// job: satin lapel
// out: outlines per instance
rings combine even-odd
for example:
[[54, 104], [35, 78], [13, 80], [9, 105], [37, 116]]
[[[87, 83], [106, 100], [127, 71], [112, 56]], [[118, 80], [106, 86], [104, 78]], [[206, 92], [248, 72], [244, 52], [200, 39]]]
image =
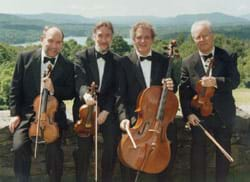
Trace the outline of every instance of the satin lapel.
[[135, 52], [135, 50], [130, 56], [130, 60], [132, 61], [134, 65], [133, 67], [136, 77], [138, 81], [142, 87], [142, 88], [146, 88], [146, 85], [144, 77], [142, 71], [140, 67], [138, 58]]
[[32, 70], [33, 78], [30, 78], [32, 83], [32, 79], [34, 84], [35, 84], [35, 88], [38, 94], [40, 93], [41, 81], [41, 49], [37, 49], [39, 50], [35, 51], [33, 55], [30, 59], [30, 65], [27, 65], [31, 67], [30, 68], [31, 72]]
[[221, 70], [222, 68], [220, 67], [223, 67], [222, 60], [223, 59], [220, 55], [219, 53], [218, 55], [218, 50], [217, 52], [215, 47], [214, 63], [212, 71], [212, 75], [214, 76], [218, 76], [219, 74], [220, 72], [221, 74]]
[[94, 48], [93, 47], [89, 49], [89, 53], [88, 55], [89, 61], [88, 59], [89, 67], [90, 69], [94, 79], [97, 85], [100, 85], [99, 74], [98, 68], [97, 61], [95, 54]]
[[205, 73], [202, 63], [201, 59], [198, 53], [197, 52], [194, 56], [194, 68], [199, 77], [200, 78], [205, 75]]
[[111, 52], [110, 51], [106, 54], [108, 54], [107, 56], [107, 60], [106, 58], [104, 68], [103, 74], [101, 86], [101, 90], [100, 88], [101, 91], [103, 87], [104, 89], [104, 86], [108, 85], [107, 84], [106, 82], [111, 80], [113, 75], [112, 76], [112, 72], [113, 74], [112, 69], [113, 71], [112, 67], [113, 57]]
[[150, 84], [151, 86], [155, 80], [157, 80], [158, 77], [156, 76], [158, 75], [160, 70], [159, 66], [160, 65], [156, 63], [158, 62], [156, 55], [155, 56], [154, 52], [152, 52], [152, 56], [151, 67]]
[[55, 65], [54, 65], [53, 69], [51, 73], [51, 78], [54, 83], [56, 79], [57, 81], [57, 77], [61, 77], [59, 76], [64, 74], [59, 72], [63, 72], [64, 68], [63, 63], [64, 59], [62, 55], [60, 54], [59, 53], [58, 58]]

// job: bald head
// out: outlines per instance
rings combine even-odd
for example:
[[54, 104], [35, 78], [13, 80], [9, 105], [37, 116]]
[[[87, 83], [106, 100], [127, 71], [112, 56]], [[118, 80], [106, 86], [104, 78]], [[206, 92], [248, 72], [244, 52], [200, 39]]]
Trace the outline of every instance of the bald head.
[[60, 52], [63, 46], [63, 41], [64, 35], [61, 29], [55, 26], [51, 26], [53, 27], [45, 27], [43, 31], [43, 33], [41, 37], [41, 42], [42, 48], [47, 56], [52, 57], [56, 57]]

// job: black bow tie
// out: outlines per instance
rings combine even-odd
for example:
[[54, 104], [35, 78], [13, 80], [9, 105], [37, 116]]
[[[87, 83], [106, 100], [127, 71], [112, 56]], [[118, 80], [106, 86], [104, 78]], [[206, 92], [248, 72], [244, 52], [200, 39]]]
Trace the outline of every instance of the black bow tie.
[[212, 54], [211, 52], [210, 54], [206, 55], [202, 55], [202, 56], [205, 62], [206, 61], [210, 58], [212, 58], [213, 55]]
[[152, 56], [148, 56], [144, 57], [140, 56], [140, 61], [148, 60], [152, 60]]
[[108, 53], [103, 54], [99, 52], [96, 51], [96, 57], [97, 59], [102, 58], [105, 60], [107, 59]]
[[44, 57], [44, 61], [42, 62], [46, 63], [49, 62], [54, 65], [55, 61], [56, 58], [46, 57]]

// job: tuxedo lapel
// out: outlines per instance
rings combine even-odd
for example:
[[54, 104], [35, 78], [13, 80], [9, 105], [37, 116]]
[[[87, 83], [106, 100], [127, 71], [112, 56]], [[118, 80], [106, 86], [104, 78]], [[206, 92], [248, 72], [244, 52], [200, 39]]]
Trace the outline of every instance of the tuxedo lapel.
[[94, 47], [93, 47], [89, 49], [88, 62], [89, 60], [89, 67], [95, 81], [98, 86], [100, 85], [99, 74], [98, 68], [97, 61], [94, 49]]
[[159, 72], [160, 74], [160, 69], [163, 69], [159, 67], [161, 66], [160, 65], [158, 61], [159, 61], [155, 53], [152, 51], [152, 55], [151, 68], [150, 84], [151, 85], [155, 83], [158, 78]]
[[204, 76], [205, 74], [205, 73], [201, 59], [198, 53], [197, 52], [194, 56], [194, 68], [199, 77], [200, 78]]
[[113, 64], [112, 65], [113, 59], [112, 54], [110, 51], [106, 54], [108, 54], [106, 60], [105, 58], [105, 63], [102, 77], [102, 81], [100, 90], [102, 90], [107, 84], [108, 86], [108, 82], [113, 79], [112, 77], [113, 75], [112, 76], [113, 71], [112, 73], [113, 68], [112, 70]]
[[213, 65], [212, 74], [214, 76], [218, 76], [221, 72], [222, 69], [223, 71], [223, 57], [220, 57], [222, 56], [218, 53], [218, 49], [216, 47], [215, 50], [214, 61]]
[[36, 88], [37, 93], [40, 93], [41, 81], [41, 49], [37, 49], [39, 50], [35, 51], [29, 63], [30, 64], [26, 66], [31, 68], [30, 69], [32, 72], [33, 78], [30, 78], [32, 82], [32, 79], [35, 86], [35, 90]]
[[137, 55], [136, 54], [135, 50], [130, 56], [130, 59], [133, 63], [134, 64], [133, 69], [134, 69], [133, 71], [135, 72], [136, 78], [141, 86], [142, 88], [146, 88], [146, 84], [142, 71], [142, 69], [139, 63], [140, 63]]
[[54, 80], [61, 79], [57, 77], [61, 77], [59, 76], [63, 75], [64, 65], [64, 59], [60, 53], [58, 56], [58, 58], [55, 65], [54, 65], [53, 69], [51, 73], [51, 78], [54, 83], [56, 81]]

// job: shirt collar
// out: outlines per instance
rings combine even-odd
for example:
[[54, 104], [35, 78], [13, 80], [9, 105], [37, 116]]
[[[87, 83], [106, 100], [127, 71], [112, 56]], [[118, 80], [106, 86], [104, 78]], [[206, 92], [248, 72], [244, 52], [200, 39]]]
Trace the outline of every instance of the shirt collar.
[[207, 54], [202, 53], [199, 49], [199, 53], [200, 57], [201, 57], [205, 55], [209, 55], [208, 54], [212, 53], [212, 54], [214, 57], [215, 47], [213, 47], [211, 52]]
[[[45, 57], [49, 57], [51, 56], [47, 56], [44, 50], [42, 48], [41, 55], [41, 61], [43, 64], [44, 58]], [[56, 63], [59, 55], [56, 55], [55, 60], [54, 66]]]
[[136, 53], [139, 59], [139, 57], [145, 57], [152, 56], [152, 50], [150, 50], [148, 54], [143, 56], [143, 54], [142, 56], [136, 48]]

